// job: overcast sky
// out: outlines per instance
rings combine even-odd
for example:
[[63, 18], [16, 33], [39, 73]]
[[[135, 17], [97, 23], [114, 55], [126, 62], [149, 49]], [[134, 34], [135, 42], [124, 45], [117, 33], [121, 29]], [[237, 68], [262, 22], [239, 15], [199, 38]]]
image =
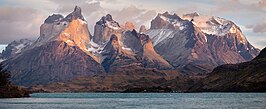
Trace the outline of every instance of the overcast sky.
[[88, 23], [90, 32], [93, 33], [93, 27], [98, 20], [109, 12], [113, 17], [113, 18], [121, 24], [123, 24], [127, 21], [131, 21], [135, 24], [137, 28], [142, 24], [144, 24], [149, 27], [151, 19], [152, 19], [158, 14], [166, 11], [180, 15], [187, 13], [197, 12], [203, 15], [209, 15], [221, 17], [235, 22], [241, 29], [249, 41], [256, 47], [261, 49], [266, 46], [266, 0], [0, 0], [0, 44], [6, 44], [14, 40], [25, 38], [36, 39], [39, 35], [39, 30], [40, 26], [48, 16], [58, 12], [64, 16], [73, 11], [74, 6], [77, 5], [82, 8], [82, 12]]

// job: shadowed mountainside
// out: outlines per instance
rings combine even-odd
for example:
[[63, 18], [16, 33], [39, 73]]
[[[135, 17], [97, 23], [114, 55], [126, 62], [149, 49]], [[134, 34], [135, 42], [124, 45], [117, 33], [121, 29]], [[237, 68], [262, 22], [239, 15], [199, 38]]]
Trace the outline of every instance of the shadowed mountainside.
[[265, 92], [266, 90], [266, 61], [266, 48], [264, 48], [257, 57], [252, 60], [251, 61], [237, 64], [228, 64], [222, 65], [214, 69], [212, 73], [211, 73], [205, 78], [200, 82], [194, 86], [189, 90], [192, 92], [204, 92], [208, 91], [213, 92]]

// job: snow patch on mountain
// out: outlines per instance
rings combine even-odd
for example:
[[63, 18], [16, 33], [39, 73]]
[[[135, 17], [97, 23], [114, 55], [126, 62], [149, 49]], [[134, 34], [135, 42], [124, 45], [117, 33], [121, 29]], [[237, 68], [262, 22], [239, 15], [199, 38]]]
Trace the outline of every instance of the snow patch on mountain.
[[231, 28], [233, 25], [233, 23], [231, 21], [216, 17], [211, 17], [206, 19], [204, 16], [203, 18], [199, 16], [197, 17], [195, 17], [194, 20], [195, 23], [194, 24], [199, 27], [202, 31], [203, 32], [207, 34], [221, 36], [223, 36], [228, 33]]
[[180, 20], [170, 18], [162, 15], [158, 16], [165, 21], [167, 21], [173, 25], [175, 27], [179, 27], [180, 30], [182, 30], [186, 27], [181, 23], [183, 22], [178, 21]]
[[85, 50], [92, 53], [93, 55], [98, 56], [99, 56], [99, 54], [103, 51], [104, 47], [104, 45], [99, 45], [92, 40], [90, 42], [91, 46], [90, 46]]
[[2, 52], [1, 50], [3, 58], [6, 58], [7, 59], [20, 53], [30, 46], [32, 43], [32, 41], [27, 39], [19, 39], [21, 40], [16, 40], [10, 43], [6, 46], [4, 46], [5, 48]]
[[90, 42], [93, 47], [99, 47], [99, 45], [92, 40]]
[[22, 44], [20, 44], [14, 47], [18, 50], [14, 53], [20, 53], [23, 47], [24, 48], [26, 46], [26, 44], [25, 46], [22, 42]]
[[130, 48], [129, 48], [122, 46], [123, 51], [124, 50], [131, 51], [133, 50]]
[[147, 31], [146, 35], [147, 33], [153, 41], [153, 46], [155, 46], [159, 43], [167, 38], [173, 38], [175, 34], [175, 32], [173, 30], [169, 29], [154, 29]]
[[224, 18], [217, 17], [211, 16], [203, 16], [205, 15], [198, 16], [200, 15], [195, 16], [191, 16], [183, 15], [182, 19], [190, 20], [194, 23], [193, 24], [200, 28], [202, 32], [203, 32], [210, 35], [223, 36], [227, 34], [228, 33], [236, 33], [237, 31], [237, 27], [232, 21], [224, 19]]
[[109, 21], [106, 22], [107, 27], [108, 27], [114, 30], [119, 30], [120, 28], [117, 24]]
[[1, 44], [0, 47], [0, 53], [2, 53], [3, 49], [4, 51], [7, 46], [6, 44], [5, 44]]

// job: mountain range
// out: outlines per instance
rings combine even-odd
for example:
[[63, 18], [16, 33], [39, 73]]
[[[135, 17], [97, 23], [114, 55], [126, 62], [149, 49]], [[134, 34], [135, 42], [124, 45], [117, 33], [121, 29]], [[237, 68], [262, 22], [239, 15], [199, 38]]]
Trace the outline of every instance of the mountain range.
[[225, 64], [234, 64], [249, 61], [258, 55], [260, 50], [251, 45], [243, 34], [239, 27], [232, 21], [217, 17], [210, 17], [193, 13], [180, 16], [166, 12], [158, 15], [151, 21], [151, 26], [148, 30], [143, 24], [138, 31], [132, 22], [128, 22], [121, 24], [114, 20], [110, 14], [102, 17], [94, 26], [94, 34], [92, 35], [88, 29], [88, 23], [82, 15], [81, 8], [76, 6], [73, 11], [65, 17], [59, 14], [54, 14], [48, 17], [40, 27], [40, 35], [38, 39], [34, 41], [30, 41], [25, 39], [13, 42], [8, 45], [2, 55], [6, 60], [2, 62], [5, 69], [11, 72], [11, 76], [12, 82], [18, 85], [29, 87], [35, 90], [56, 91], [61, 92], [70, 91], [74, 91], [78, 92], [83, 91], [122, 91], [130, 88], [143, 87], [158, 87], [169, 88], [180, 91], [187, 90], [202, 78], [209, 74], [216, 67]]

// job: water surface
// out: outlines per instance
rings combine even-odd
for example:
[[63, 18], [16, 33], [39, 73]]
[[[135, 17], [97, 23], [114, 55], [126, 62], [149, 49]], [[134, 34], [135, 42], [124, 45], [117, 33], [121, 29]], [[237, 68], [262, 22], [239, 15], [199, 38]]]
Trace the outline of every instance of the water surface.
[[89, 109], [87, 108], [96, 109], [157, 109], [211, 109], [228, 109], [226, 108], [235, 109], [266, 109], [266, 93], [35, 93], [31, 95], [31, 98], [20, 98], [4, 99], [0, 99], [0, 109]]

